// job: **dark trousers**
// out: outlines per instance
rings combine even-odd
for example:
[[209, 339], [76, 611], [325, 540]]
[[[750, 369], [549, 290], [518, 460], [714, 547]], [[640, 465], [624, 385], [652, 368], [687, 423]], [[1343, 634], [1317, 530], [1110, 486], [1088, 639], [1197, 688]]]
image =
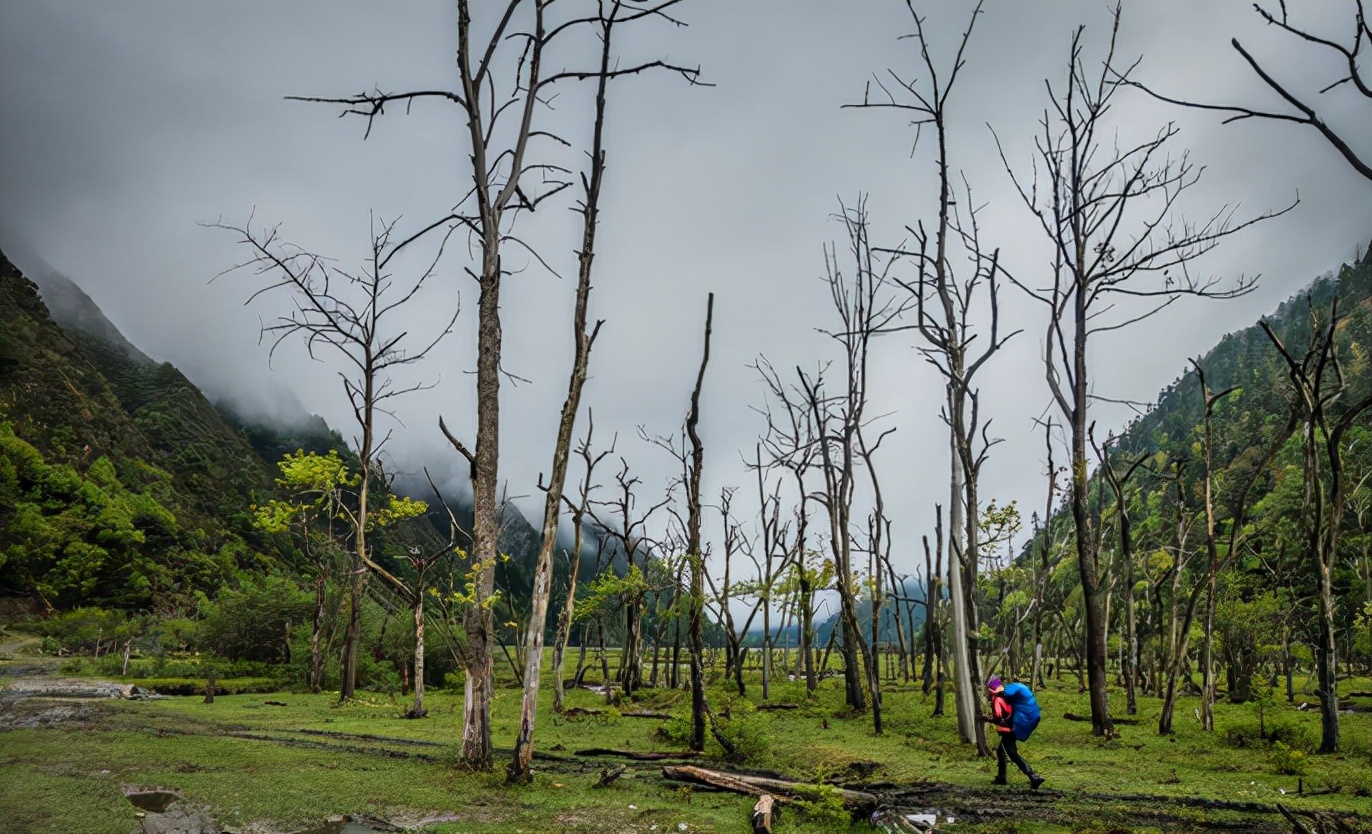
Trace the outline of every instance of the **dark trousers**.
[[1005, 780], [1007, 772], [1007, 759], [1014, 762], [1020, 771], [1030, 778], [1034, 776], [1032, 769], [1017, 751], [1017, 744], [1013, 733], [999, 733], [1000, 743], [997, 749], [998, 780]]

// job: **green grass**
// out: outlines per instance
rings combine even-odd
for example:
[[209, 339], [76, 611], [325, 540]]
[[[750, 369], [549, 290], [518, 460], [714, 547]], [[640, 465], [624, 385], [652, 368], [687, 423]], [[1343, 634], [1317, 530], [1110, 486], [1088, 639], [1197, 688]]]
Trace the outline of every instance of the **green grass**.
[[[6, 808], [7, 832], [129, 832], [137, 822], [119, 791], [122, 785], [168, 786], [212, 807], [220, 824], [238, 829], [253, 821], [265, 830], [289, 830], [339, 814], [382, 816], [433, 811], [458, 813], [461, 821], [433, 826], [436, 832], [603, 831], [675, 832], [680, 822], [697, 832], [746, 832], [750, 798], [685, 789], [660, 781], [658, 765], [642, 762], [607, 790], [591, 788], [604, 762], [571, 757], [578, 748], [607, 747], [643, 751], [681, 748], [657, 736], [659, 728], [680, 729], [681, 723], [604, 714], [573, 719], [552, 713], [550, 692], [541, 699], [536, 747], [569, 760], [536, 763], [533, 787], [506, 787], [501, 757], [494, 775], [476, 775], [453, 768], [462, 695], [438, 690], [428, 696], [429, 718], [413, 722], [399, 717], [409, 700], [370, 693], [341, 707], [334, 696], [285, 693], [222, 695], [209, 705], [199, 697], [101, 704], [101, 716], [87, 728], [67, 724], [0, 735], [0, 807]], [[1066, 680], [1039, 694], [1045, 721], [1021, 750], [1052, 788], [1065, 793], [1056, 810], [1082, 816], [1076, 825], [1017, 819], [1011, 827], [1019, 831], [1080, 830], [1106, 818], [1128, 819], [1134, 805], [1088, 796], [1098, 794], [1199, 797], [1229, 801], [1283, 802], [1298, 808], [1367, 812], [1372, 805], [1372, 715], [1342, 715], [1343, 750], [1332, 756], [1307, 756], [1304, 776], [1278, 774], [1271, 748], [1264, 742], [1230, 743], [1239, 728], [1252, 740], [1258, 724], [1254, 705], [1216, 705], [1216, 732], [1204, 733], [1193, 715], [1195, 699], [1179, 701], [1173, 737], [1157, 736], [1158, 700], [1140, 698], [1140, 726], [1122, 727], [1116, 740], [1093, 738], [1088, 724], [1064, 721], [1063, 712], [1088, 713], [1087, 697]], [[904, 784], [924, 780], [983, 788], [994, 775], [994, 760], [979, 759], [957, 741], [951, 695], [943, 718], [931, 718], [932, 699], [905, 685], [885, 694], [885, 734], [873, 736], [869, 716], [844, 717], [841, 680], [830, 680], [809, 700], [800, 681], [773, 685], [772, 700], [800, 703], [801, 709], [769, 712], [750, 711], [721, 682], [709, 693], [716, 713], [727, 713], [755, 756], [746, 764], [812, 780], [840, 774], [855, 761], [879, 762], [874, 779]], [[498, 689], [493, 710], [495, 744], [506, 751], [513, 746], [520, 692], [508, 686]], [[1279, 703], [1268, 711], [1267, 725], [1286, 724], [1292, 740], [1319, 738], [1319, 715]], [[687, 716], [687, 693], [658, 690], [618, 709], [647, 708]], [[788, 813], [778, 832], [831, 831], [831, 826]], [[567, 705], [604, 709], [603, 697], [574, 690]], [[1337, 789], [1336, 794], [1298, 796], [1298, 778], [1307, 791]], [[1124, 715], [1123, 692], [1111, 694], [1115, 715]], [[1372, 690], [1365, 679], [1344, 683], [1345, 690]], [[1023, 782], [1013, 782], [1007, 792], [1024, 791]], [[1197, 822], [1214, 817], [1196, 808]], [[1010, 830], [1001, 823], [983, 830]]]

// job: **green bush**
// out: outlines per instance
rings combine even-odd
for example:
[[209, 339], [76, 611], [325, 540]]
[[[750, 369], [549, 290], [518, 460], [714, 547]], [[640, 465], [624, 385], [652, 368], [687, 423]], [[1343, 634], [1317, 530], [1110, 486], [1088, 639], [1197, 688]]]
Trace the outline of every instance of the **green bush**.
[[1270, 742], [1283, 744], [1292, 749], [1307, 753], [1313, 752], [1318, 745], [1315, 737], [1309, 728], [1290, 721], [1268, 721], [1267, 726], [1267, 738]]
[[1307, 755], [1302, 751], [1291, 747], [1280, 741], [1274, 743], [1271, 759], [1277, 773], [1287, 775], [1305, 775], [1307, 766]]
[[673, 717], [665, 721], [656, 731], [658, 738], [672, 745], [683, 746], [689, 744], [692, 728], [692, 722], [687, 718]]
[[797, 798], [795, 805], [803, 816], [827, 830], [843, 830], [849, 828], [852, 823], [852, 816], [845, 806], [840, 792], [833, 786], [821, 784], [806, 787], [804, 796]]
[[734, 751], [732, 758], [739, 762], [757, 759], [765, 755], [768, 749], [768, 737], [771, 721], [764, 713], [760, 713], [750, 701], [740, 699], [730, 704], [726, 715], [722, 712], [716, 723], [715, 732], [728, 743]]

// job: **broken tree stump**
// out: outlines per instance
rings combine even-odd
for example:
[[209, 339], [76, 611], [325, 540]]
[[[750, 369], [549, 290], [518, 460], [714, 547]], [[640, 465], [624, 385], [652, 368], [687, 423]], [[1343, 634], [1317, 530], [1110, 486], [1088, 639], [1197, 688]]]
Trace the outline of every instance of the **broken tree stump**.
[[773, 819], [775, 799], [771, 794], [762, 794], [758, 799], [754, 807], [751, 819], [754, 834], [773, 834]]
[[604, 788], [610, 785], [626, 772], [628, 766], [624, 765], [618, 765], [616, 766], [603, 768], [599, 778], [594, 786], [596, 788]]

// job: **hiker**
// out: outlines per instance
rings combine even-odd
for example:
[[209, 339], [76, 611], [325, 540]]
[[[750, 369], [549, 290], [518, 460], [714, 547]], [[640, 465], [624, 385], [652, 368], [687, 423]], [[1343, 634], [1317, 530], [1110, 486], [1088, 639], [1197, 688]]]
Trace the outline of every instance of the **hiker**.
[[[1013, 762], [1029, 779], [1031, 789], [1036, 789], [1046, 780], [1034, 772], [1017, 750], [1017, 735], [1026, 741], [1037, 722], [1037, 715], [1031, 724], [1026, 724], [1022, 719], [1016, 727], [1015, 709], [1007, 695], [1005, 686], [999, 677], [993, 677], [987, 681], [986, 688], [992, 714], [979, 716], [980, 720], [993, 724], [997, 729], [1000, 741], [997, 750], [998, 772], [993, 784], [1007, 785], [1007, 759]], [[1032, 695], [1027, 688], [1019, 684], [1011, 684], [1021, 689], [1032, 701]], [[1028, 717], [1026, 709], [1021, 719]]]

